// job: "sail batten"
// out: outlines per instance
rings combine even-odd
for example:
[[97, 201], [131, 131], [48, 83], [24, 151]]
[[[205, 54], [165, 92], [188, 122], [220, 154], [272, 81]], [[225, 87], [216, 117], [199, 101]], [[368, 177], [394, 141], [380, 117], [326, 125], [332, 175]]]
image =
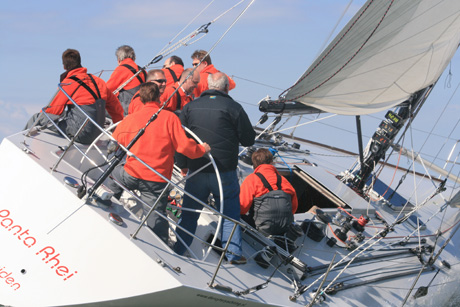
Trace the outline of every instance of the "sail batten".
[[313, 63], [296, 83], [285, 94], [285, 100], [299, 102], [326, 112], [348, 115], [359, 115], [377, 112], [390, 108], [406, 100], [414, 93], [436, 82], [446, 67], [456, 50], [460, 40], [460, 0], [369, 0]]

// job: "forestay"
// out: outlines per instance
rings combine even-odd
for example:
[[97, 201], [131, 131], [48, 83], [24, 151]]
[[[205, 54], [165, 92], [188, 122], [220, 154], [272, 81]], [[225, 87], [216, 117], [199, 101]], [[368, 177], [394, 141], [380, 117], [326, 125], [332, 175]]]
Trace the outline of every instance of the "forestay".
[[460, 41], [460, 0], [369, 0], [351, 20], [296, 83], [285, 95], [286, 101], [297, 101], [309, 106], [328, 112], [347, 115], [368, 114], [388, 109], [408, 99], [411, 94], [436, 82], [454, 54]]

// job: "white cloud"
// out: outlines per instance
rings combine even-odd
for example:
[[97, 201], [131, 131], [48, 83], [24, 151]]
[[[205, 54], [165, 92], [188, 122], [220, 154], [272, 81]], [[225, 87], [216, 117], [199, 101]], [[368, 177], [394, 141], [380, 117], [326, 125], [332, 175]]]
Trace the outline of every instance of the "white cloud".
[[22, 130], [28, 120], [32, 114], [34, 109], [36, 113], [37, 108], [27, 104], [17, 104], [6, 102], [0, 99], [0, 117], [3, 121], [0, 121], [0, 140], [7, 136]]

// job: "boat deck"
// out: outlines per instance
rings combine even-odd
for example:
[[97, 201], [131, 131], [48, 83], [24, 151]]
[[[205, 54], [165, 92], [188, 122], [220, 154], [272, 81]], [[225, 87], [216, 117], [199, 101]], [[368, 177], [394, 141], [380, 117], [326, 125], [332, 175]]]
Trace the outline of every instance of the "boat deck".
[[[421, 259], [428, 257], [429, 252], [416, 248], [433, 242], [436, 218], [430, 221], [425, 213], [421, 212], [427, 225], [419, 234], [428, 242], [422, 245], [414, 227], [407, 222], [398, 225], [384, 238], [377, 237], [353, 251], [341, 242], [331, 243], [335, 230], [341, 228], [332, 222], [326, 225], [312, 211], [295, 215], [297, 225], [308, 233], [295, 239], [292, 251], [286, 243], [277, 244], [248, 227], [244, 232], [243, 252], [249, 263], [242, 265], [231, 265], [225, 261], [220, 264], [220, 253], [210, 249], [205, 243], [195, 240], [191, 248], [198, 258], [208, 253], [206, 259], [196, 259], [175, 254], [169, 245], [160, 240], [149, 228], [142, 226], [134, 238], [141, 222], [139, 218], [130, 212], [126, 204], [114, 200], [109, 207], [77, 196], [77, 189], [65, 183], [71, 178], [80, 184], [82, 172], [92, 166], [76, 149], [70, 148], [55, 170], [51, 171], [69, 142], [51, 132], [42, 131], [37, 135], [26, 138], [21, 132], [4, 140], [0, 152], [4, 174], [1, 185], [9, 191], [0, 200], [4, 205], [2, 220], [9, 218], [29, 229], [36, 243], [28, 249], [10, 241], [12, 234], [6, 228], [0, 231], [0, 237], [11, 250], [3, 265], [14, 274], [20, 288], [16, 290], [19, 296], [11, 295], [1, 304], [21, 305], [21, 297], [35, 294], [38, 289], [28, 286], [42, 282], [51, 285], [37, 301], [37, 305], [85, 304], [95, 302], [121, 306], [127, 303], [146, 305], [153, 300], [167, 304], [171, 303], [214, 306], [217, 301], [242, 306], [257, 306], [263, 304], [278, 306], [303, 306], [309, 304], [333, 258], [335, 265], [327, 275], [325, 285], [333, 281], [326, 299], [329, 305], [340, 305], [346, 302], [356, 304], [355, 297], [359, 296], [363, 306], [375, 300], [375, 296], [388, 297], [388, 302], [400, 302], [407, 294], [410, 284], [421, 270]], [[332, 219], [339, 212], [334, 202], [346, 203], [345, 211], [357, 217], [365, 213], [372, 219], [362, 234], [366, 240], [385, 229], [385, 223], [392, 223], [397, 215], [391, 207], [382, 202], [367, 202], [335, 177], [334, 164], [325, 164], [324, 149], [308, 147], [310, 153], [302, 155], [308, 162], [299, 164], [299, 155], [285, 155], [278, 165], [281, 172], [292, 171], [296, 178], [307, 176], [315, 178], [315, 184], [333, 197], [334, 201], [314, 205]], [[201, 215], [196, 235], [206, 241], [215, 233], [216, 217], [212, 215]], [[426, 267], [415, 287], [426, 286], [433, 278], [433, 270], [439, 269], [439, 279], [449, 281], [448, 269], [437, 264]], [[440, 259], [445, 260], [455, 267], [458, 263], [452, 244], [448, 244]], [[105, 160], [96, 149], [78, 145], [98, 165]], [[50, 266], [52, 256], [57, 256], [69, 271], [65, 274]], [[310, 238], [309, 228], [316, 226], [323, 229], [324, 238]], [[171, 240], [174, 241], [175, 217], [169, 216]], [[124, 221], [118, 225], [110, 221], [110, 214], [116, 214]], [[107, 138], [96, 142], [101, 152], [105, 152]], [[111, 191], [103, 186], [96, 192], [100, 196], [107, 196]], [[348, 234], [350, 240], [359, 236], [352, 228]], [[251, 171], [247, 165], [241, 164], [242, 174]], [[25, 258], [19, 264], [14, 258], [20, 253]], [[353, 257], [357, 257], [344, 272], [340, 273]], [[100, 173], [94, 171], [88, 180], [94, 180]], [[22, 163], [13, 165], [7, 163], [14, 158]], [[105, 285], [96, 290], [88, 285]], [[352, 161], [354, 157], [338, 157]], [[268, 261], [261, 264], [260, 256]], [[36, 178], [49, 178], [37, 182]], [[21, 200], [21, 206], [13, 205]], [[19, 276], [22, 269], [27, 272]]]

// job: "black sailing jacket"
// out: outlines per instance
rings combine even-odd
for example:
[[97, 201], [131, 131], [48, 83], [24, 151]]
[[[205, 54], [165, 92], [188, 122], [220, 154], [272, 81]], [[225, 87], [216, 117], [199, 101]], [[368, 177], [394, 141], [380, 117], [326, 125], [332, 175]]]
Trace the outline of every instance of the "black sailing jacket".
[[[207, 142], [211, 148], [211, 153], [217, 164], [219, 171], [224, 172], [236, 170], [238, 162], [239, 144], [246, 146], [250, 146], [254, 144], [255, 140], [255, 132], [246, 113], [240, 104], [235, 101], [226, 93], [216, 90], [207, 90], [201, 94], [199, 98], [185, 105], [180, 115], [181, 123], [198, 136], [203, 142]], [[198, 169], [210, 161], [205, 157], [192, 160], [177, 154], [176, 159], [177, 164], [181, 169], [188, 168], [191, 172]], [[214, 168], [211, 166], [206, 168], [205, 172], [212, 172]]]

